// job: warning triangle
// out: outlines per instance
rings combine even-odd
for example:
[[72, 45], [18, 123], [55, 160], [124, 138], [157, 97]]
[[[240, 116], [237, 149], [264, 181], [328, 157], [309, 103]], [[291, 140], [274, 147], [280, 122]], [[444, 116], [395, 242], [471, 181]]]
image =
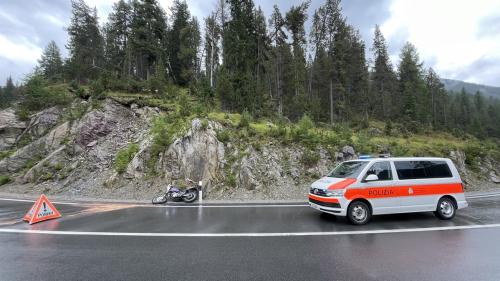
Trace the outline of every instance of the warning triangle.
[[61, 215], [54, 206], [43, 193], [38, 200], [34, 204], [28, 212], [24, 217], [23, 220], [27, 221], [31, 224], [47, 220], [61, 217]]

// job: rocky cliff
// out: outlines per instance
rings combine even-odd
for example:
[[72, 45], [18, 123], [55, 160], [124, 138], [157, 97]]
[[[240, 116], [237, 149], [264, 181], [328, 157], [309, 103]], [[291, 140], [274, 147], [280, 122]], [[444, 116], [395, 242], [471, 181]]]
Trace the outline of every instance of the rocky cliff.
[[[218, 138], [218, 132], [225, 129], [222, 123], [193, 118], [173, 140], [159, 150], [151, 132], [154, 119], [167, 114], [156, 108], [124, 105], [112, 100], [107, 100], [97, 105], [84, 101], [77, 101], [67, 109], [49, 108], [32, 116], [28, 122], [19, 121], [11, 109], [0, 111], [0, 151], [5, 151], [0, 162], [0, 175], [9, 176], [12, 182], [0, 188], [2, 192], [59, 194], [71, 197], [83, 197], [147, 199], [173, 181], [181, 183], [185, 177], [203, 181], [205, 194], [212, 199], [303, 199], [311, 182], [332, 169], [336, 162], [356, 158], [357, 154], [352, 146], [346, 145], [334, 152], [318, 145], [311, 149], [295, 143], [286, 145], [269, 138], [258, 145], [238, 140], [221, 142]], [[462, 151], [452, 151], [449, 156], [457, 165], [469, 190], [498, 187], [500, 180], [500, 164], [489, 158], [482, 159], [478, 170], [470, 170], [465, 163], [466, 157]], [[133, 144], [137, 146], [122, 172], [117, 171], [115, 162], [118, 153]]]

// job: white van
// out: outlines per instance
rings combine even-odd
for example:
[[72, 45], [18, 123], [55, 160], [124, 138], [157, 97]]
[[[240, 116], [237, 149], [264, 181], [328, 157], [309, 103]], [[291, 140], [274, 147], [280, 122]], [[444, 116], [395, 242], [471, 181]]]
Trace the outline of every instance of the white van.
[[450, 159], [444, 158], [413, 157], [409, 158], [376, 158], [364, 157], [364, 159], [354, 160], [341, 163], [329, 174], [313, 183], [310, 189], [309, 198], [310, 206], [319, 211], [339, 216], [346, 216], [351, 223], [358, 225], [366, 224], [370, 219], [372, 215], [417, 212], [433, 211], [438, 218], [446, 220], [454, 217], [457, 209], [466, 208], [468, 204], [465, 199], [463, 185], [459, 173]]

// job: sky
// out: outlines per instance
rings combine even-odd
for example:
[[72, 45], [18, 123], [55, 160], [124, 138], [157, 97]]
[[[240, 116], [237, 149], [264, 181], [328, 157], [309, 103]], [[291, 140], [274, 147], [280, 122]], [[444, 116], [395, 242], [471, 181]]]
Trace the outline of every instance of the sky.
[[[394, 66], [398, 66], [400, 50], [407, 40], [415, 45], [426, 68], [431, 67], [442, 77], [495, 86], [500, 86], [500, 0], [477, 0], [473, 1], [451, 0], [344, 0], [342, 4], [343, 12], [349, 23], [359, 30], [366, 44], [368, 54], [372, 43], [374, 25], [379, 24], [388, 44], [390, 56]], [[63, 55], [67, 56], [65, 45], [68, 38], [65, 29], [69, 24], [71, 13], [70, 0], [0, 0], [0, 86], [9, 75], [16, 81], [21, 82], [26, 73], [31, 72], [43, 50], [50, 40], [54, 40], [62, 51]], [[190, 12], [200, 20], [207, 16], [215, 7], [216, 0], [187, 0]], [[261, 6], [267, 17], [271, 12], [274, 5], [278, 5], [283, 14], [293, 5], [298, 5], [302, 1], [294, 0], [254, 0], [257, 7]], [[97, 8], [101, 24], [105, 22], [115, 0], [85, 0], [89, 5]], [[310, 16], [324, 1], [312, 0], [309, 10]], [[172, 0], [157, 0], [168, 13]]]

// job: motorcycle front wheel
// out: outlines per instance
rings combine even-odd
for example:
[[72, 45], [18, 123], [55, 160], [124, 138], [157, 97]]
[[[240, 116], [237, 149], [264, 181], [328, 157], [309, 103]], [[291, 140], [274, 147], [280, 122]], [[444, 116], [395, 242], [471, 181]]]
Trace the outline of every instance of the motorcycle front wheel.
[[162, 204], [167, 202], [167, 198], [166, 194], [162, 193], [163, 194], [159, 194], [154, 197], [153, 196], [152, 203], [153, 204]]
[[198, 198], [198, 192], [195, 190], [188, 190], [183, 196], [183, 201], [187, 203], [191, 203], [197, 200]]

